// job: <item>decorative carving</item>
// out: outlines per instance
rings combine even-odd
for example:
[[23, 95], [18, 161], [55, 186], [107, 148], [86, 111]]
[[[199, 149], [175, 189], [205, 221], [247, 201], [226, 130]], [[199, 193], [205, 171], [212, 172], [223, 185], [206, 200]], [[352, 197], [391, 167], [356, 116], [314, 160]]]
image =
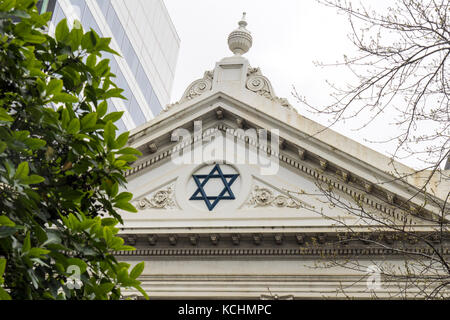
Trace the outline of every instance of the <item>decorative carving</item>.
[[304, 244], [304, 236], [300, 234], [298, 234], [295, 236], [297, 243], [298, 244], [300, 245]]
[[131, 245], [135, 245], [137, 240], [137, 237], [134, 235], [130, 235], [123, 240], [125, 240], [127, 244]]
[[180, 102], [174, 102], [176, 103], [167, 104], [165, 108], [162, 111], [163, 113], [168, 111], [172, 108], [180, 104]]
[[219, 109], [217, 109], [216, 112], [216, 117], [218, 120], [222, 120], [224, 116], [223, 114], [223, 110]]
[[189, 240], [191, 244], [191, 245], [196, 246], [198, 244], [199, 236], [197, 235], [191, 235], [189, 236]]
[[217, 245], [220, 239], [220, 236], [216, 234], [212, 234], [214, 235], [210, 235], [210, 240], [213, 245]]
[[231, 237], [233, 245], [235, 245], [235, 246], [240, 244], [240, 235], [238, 234], [233, 234]]
[[293, 108], [286, 98], [281, 98], [276, 96], [270, 82], [266, 77], [262, 75], [260, 68], [249, 68], [247, 72], [247, 78], [246, 87], [247, 89], [278, 103], [282, 106], [294, 111], [297, 112], [295, 108]]
[[142, 210], [149, 208], [164, 209], [170, 209], [176, 206], [175, 204], [173, 188], [174, 187], [170, 186], [165, 189], [159, 190], [155, 192], [148, 197], [146, 197], [138, 201], [138, 207]]
[[276, 234], [274, 237], [275, 242], [278, 246], [279, 245], [283, 244], [283, 241], [284, 239], [282, 234]]
[[391, 193], [387, 193], [387, 197], [389, 205], [390, 204], [394, 204], [395, 202], [396, 195]]
[[254, 186], [250, 199], [247, 202], [247, 204], [253, 207], [257, 207], [272, 206], [277, 207], [300, 208], [305, 206], [298, 201], [286, 196], [282, 195], [283, 194], [276, 195], [270, 190], [267, 188], [256, 186]]
[[281, 138], [279, 138], [279, 148], [280, 150], [284, 150], [285, 149], [287, 144], [285, 140]]
[[419, 240], [417, 236], [415, 236], [409, 235], [407, 239], [409, 243], [413, 245], [418, 243]]
[[431, 239], [431, 241], [435, 244], [437, 244], [441, 242], [442, 241], [442, 237], [439, 235], [441, 234], [436, 233], [432, 234]]
[[156, 144], [157, 143], [150, 143], [149, 145], [148, 143], [148, 148], [150, 152], [151, 154], [152, 152], [152, 154], [157, 152], [158, 148]]
[[262, 234], [254, 234], [253, 237], [253, 241], [255, 245], [260, 245], [262, 241], [263, 237]]
[[322, 159], [320, 161], [320, 165], [323, 170], [326, 170], [328, 166], [328, 162], [326, 160]]
[[341, 175], [342, 180], [347, 183], [349, 181], [350, 177], [350, 176], [349, 172], [348, 172], [344, 170], [339, 170], [341, 171], [336, 172]]
[[256, 68], [249, 67], [247, 71], [247, 77], [254, 75], [261, 75], [261, 73], [260, 68], [256, 67]]
[[213, 71], [206, 71], [203, 78], [193, 82], [188, 88], [183, 95], [182, 100], [181, 98], [180, 102], [184, 102], [192, 99], [203, 94], [204, 93], [211, 90], [212, 88], [213, 75]]
[[394, 237], [391, 235], [388, 234], [384, 235], [384, 240], [387, 244], [392, 245], [394, 242]]
[[156, 245], [158, 238], [158, 236], [156, 235], [149, 235], [148, 237], [148, 241], [151, 246], [152, 246]]
[[175, 235], [169, 235], [168, 239], [171, 246], [175, 246], [176, 245], [178, 240], [178, 236], [174, 234]]
[[305, 160], [306, 158], [306, 150], [301, 148], [299, 148], [298, 151], [299, 157], [301, 160]]
[[317, 240], [318, 238], [318, 242], [321, 244], [324, 244], [326, 242], [327, 236], [326, 234], [319, 234]]
[[269, 99], [275, 99], [276, 96], [275, 96], [271, 85], [268, 79], [262, 75], [258, 67], [253, 74], [254, 75], [248, 76], [246, 84], [246, 88], [256, 93]]
[[244, 120], [241, 118], [237, 118], [236, 121], [237, 125], [240, 129], [244, 129], [245, 125], [245, 120]]

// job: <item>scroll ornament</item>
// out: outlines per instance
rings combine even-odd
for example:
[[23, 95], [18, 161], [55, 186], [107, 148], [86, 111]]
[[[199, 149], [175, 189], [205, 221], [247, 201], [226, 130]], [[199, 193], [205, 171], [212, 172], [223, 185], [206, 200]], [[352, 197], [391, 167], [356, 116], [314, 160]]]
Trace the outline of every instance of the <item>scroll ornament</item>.
[[254, 186], [253, 190], [247, 204], [252, 207], [277, 207], [282, 208], [280, 207], [294, 208], [298, 209], [299, 208], [304, 207], [302, 203], [289, 197], [285, 196], [281, 194], [275, 195], [273, 191], [267, 188], [262, 187], [258, 186]]
[[185, 92], [180, 102], [182, 102], [193, 99], [194, 98], [201, 95], [206, 92], [212, 90], [213, 72], [211, 71], [206, 71], [203, 78], [196, 81], [191, 84]]
[[174, 194], [172, 186], [167, 188], [157, 191], [149, 197], [145, 197], [138, 201], [138, 207], [142, 210], [150, 208], [163, 209], [170, 209], [175, 207]]
[[278, 103], [282, 106], [295, 111], [297, 110], [291, 106], [288, 100], [284, 98], [280, 98], [276, 96], [269, 80], [264, 76], [262, 74], [259, 68], [249, 68], [247, 74], [246, 88], [249, 90]]

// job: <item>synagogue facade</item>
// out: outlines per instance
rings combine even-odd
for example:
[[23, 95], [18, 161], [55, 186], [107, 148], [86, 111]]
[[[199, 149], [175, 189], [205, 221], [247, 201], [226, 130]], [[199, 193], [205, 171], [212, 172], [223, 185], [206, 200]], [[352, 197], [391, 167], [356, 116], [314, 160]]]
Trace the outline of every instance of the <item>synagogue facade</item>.
[[[134, 196], [133, 202], [139, 213], [122, 213], [124, 223], [120, 235], [138, 250], [117, 253], [118, 259], [133, 264], [145, 260], [146, 266], [140, 278], [143, 287], [152, 298], [207, 298], [254, 299], [344, 298], [394, 297], [406, 282], [399, 278], [393, 283], [385, 278], [386, 264], [395, 268], [404, 266], [404, 252], [433, 255], [432, 249], [412, 239], [399, 238], [387, 225], [397, 225], [415, 232], [432, 233], [441, 214], [443, 200], [450, 187], [450, 182], [433, 177], [426, 193], [418, 193], [420, 182], [427, 176], [420, 176], [411, 169], [388, 158], [299, 114], [287, 100], [276, 96], [272, 85], [259, 68], [252, 67], [244, 55], [252, 46], [252, 37], [243, 18], [227, 40], [233, 55], [220, 60], [213, 69], [188, 87], [181, 99], [152, 120], [131, 132], [128, 144], [144, 153], [127, 173], [128, 189]], [[394, 167], [407, 176], [399, 180], [393, 175]], [[407, 293], [413, 295], [418, 289], [412, 286]], [[370, 220], [361, 213], [375, 217]]]

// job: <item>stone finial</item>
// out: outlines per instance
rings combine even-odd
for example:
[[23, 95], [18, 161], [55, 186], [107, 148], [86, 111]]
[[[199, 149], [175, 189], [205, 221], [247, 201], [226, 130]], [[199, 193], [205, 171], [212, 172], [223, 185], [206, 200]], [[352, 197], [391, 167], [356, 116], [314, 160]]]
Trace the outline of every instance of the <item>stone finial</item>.
[[228, 40], [228, 44], [231, 51], [236, 55], [240, 55], [244, 54], [249, 51], [252, 45], [252, 37], [250, 32], [246, 29], [247, 23], [245, 19], [246, 14], [244, 11], [241, 21], [239, 21], [239, 28], [235, 30], [229, 35]]

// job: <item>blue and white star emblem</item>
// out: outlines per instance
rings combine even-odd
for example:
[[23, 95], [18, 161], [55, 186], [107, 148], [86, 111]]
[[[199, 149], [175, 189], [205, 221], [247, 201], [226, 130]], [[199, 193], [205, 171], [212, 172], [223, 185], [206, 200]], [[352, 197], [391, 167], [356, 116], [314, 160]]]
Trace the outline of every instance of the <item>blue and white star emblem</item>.
[[[210, 211], [212, 211], [217, 204], [222, 200], [235, 200], [235, 197], [231, 189], [232, 184], [234, 183], [239, 176], [239, 174], [223, 174], [219, 164], [216, 164], [212, 171], [207, 175], [193, 175], [194, 180], [198, 188], [194, 193], [189, 200], [203, 200]], [[220, 179], [223, 183], [224, 187], [218, 196], [207, 196], [204, 188], [210, 179]]]

